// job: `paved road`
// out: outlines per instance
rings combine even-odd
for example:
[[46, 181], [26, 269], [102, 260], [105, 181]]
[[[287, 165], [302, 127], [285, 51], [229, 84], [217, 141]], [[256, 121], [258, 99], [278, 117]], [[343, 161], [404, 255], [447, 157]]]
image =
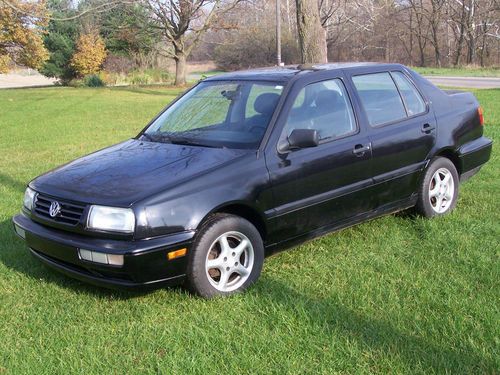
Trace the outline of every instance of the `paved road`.
[[482, 89], [489, 88], [500, 88], [500, 78], [486, 77], [457, 77], [435, 76], [425, 76], [428, 80], [437, 85], [453, 87], [474, 88]]

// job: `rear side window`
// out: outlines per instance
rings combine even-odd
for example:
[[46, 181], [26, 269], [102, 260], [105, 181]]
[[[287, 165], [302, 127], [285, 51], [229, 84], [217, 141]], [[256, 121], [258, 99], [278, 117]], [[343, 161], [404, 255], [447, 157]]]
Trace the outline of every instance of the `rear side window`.
[[413, 85], [403, 73], [399, 72], [392, 72], [393, 77], [396, 83], [405, 102], [407, 111], [410, 117], [424, 112], [426, 111], [426, 107], [425, 103], [420, 94]]
[[378, 73], [354, 76], [353, 81], [358, 93], [363, 106], [368, 117], [369, 122], [371, 126], [376, 126], [406, 118], [407, 116], [403, 102], [396, 86], [388, 71], [382, 73]]

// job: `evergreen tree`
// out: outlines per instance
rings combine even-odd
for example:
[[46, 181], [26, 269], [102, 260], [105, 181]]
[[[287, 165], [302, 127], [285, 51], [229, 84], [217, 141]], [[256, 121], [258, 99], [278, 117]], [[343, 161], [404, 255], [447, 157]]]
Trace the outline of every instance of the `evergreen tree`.
[[71, 0], [52, 0], [48, 3], [48, 7], [52, 14], [52, 18], [47, 28], [47, 33], [44, 38], [44, 42], [45, 46], [49, 52], [50, 56], [41, 70], [41, 73], [47, 76], [61, 79], [63, 82], [67, 82], [76, 76], [76, 72], [69, 63], [75, 51], [75, 46], [80, 30], [80, 26], [78, 20], [70, 20], [60, 21], [56, 19], [70, 18], [76, 14], [76, 10], [71, 8]]

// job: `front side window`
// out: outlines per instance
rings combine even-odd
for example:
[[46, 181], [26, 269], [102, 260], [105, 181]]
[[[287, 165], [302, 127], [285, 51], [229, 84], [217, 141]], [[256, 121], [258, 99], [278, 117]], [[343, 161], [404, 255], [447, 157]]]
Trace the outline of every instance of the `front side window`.
[[320, 140], [329, 140], [339, 138], [356, 132], [356, 124], [352, 107], [345, 88], [340, 79], [333, 79], [310, 84], [304, 87], [298, 94], [288, 116], [284, 130], [285, 136], [289, 136], [294, 129], [314, 129], [318, 131]]
[[199, 84], [161, 114], [145, 132], [144, 137], [151, 141], [184, 144], [198, 146], [236, 148], [257, 148], [270, 121], [283, 90], [283, 86], [276, 83], [244, 81], [239, 82], [235, 81], [208, 81]]
[[406, 111], [403, 102], [396, 86], [391, 76], [387, 71], [382, 73], [378, 73], [355, 76], [352, 79], [360, 98], [362, 104], [364, 108], [371, 126], [376, 126], [403, 119], [407, 117]]
[[246, 108], [245, 117], [249, 119], [255, 116], [258, 116], [252, 121], [255, 122], [262, 115], [266, 115], [270, 112], [263, 106], [269, 105], [273, 106], [273, 110], [275, 104], [274, 99], [276, 95], [280, 95], [283, 88], [281, 85], [267, 84], [263, 83], [263, 84], [254, 83], [256, 84], [251, 85], [246, 104]]
[[408, 116], [414, 116], [418, 114], [422, 113], [426, 111], [426, 107], [425, 103], [420, 94], [412, 83], [408, 79], [403, 73], [399, 72], [391, 72], [392, 75], [397, 85], [406, 105]]

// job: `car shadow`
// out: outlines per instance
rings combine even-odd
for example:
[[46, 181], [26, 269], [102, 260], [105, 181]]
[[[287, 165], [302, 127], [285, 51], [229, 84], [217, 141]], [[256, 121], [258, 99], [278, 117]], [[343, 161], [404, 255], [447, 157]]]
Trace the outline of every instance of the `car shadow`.
[[119, 299], [124, 300], [139, 297], [151, 292], [149, 291], [125, 291], [109, 289], [95, 286], [70, 278], [51, 269], [43, 264], [32, 256], [24, 242], [14, 233], [12, 221], [8, 220], [0, 223], [0, 262], [13, 271], [20, 273], [32, 280], [40, 280], [55, 284], [60, 287], [71, 289], [79, 294], [89, 294], [97, 297]]
[[0, 172], [0, 186], [5, 186], [10, 189], [16, 191], [20, 192], [24, 192], [26, 188], [27, 184], [23, 182], [14, 179], [10, 176], [6, 174]]
[[314, 325], [311, 330], [317, 329], [326, 330], [332, 337], [340, 335], [358, 343], [363, 348], [380, 352], [391, 353], [401, 359], [412, 371], [419, 372], [450, 373], [492, 373], [496, 366], [494, 361], [483, 357], [467, 344], [463, 343], [463, 349], [458, 349], [435, 344], [432, 339], [424, 336], [402, 331], [391, 320], [390, 312], [384, 319], [375, 319], [365, 315], [361, 312], [345, 306], [337, 302], [342, 300], [341, 296], [335, 295], [335, 291], [326, 298], [316, 298], [300, 293], [277, 278], [263, 274], [260, 280], [250, 292], [259, 301], [263, 299], [267, 301], [274, 311], [277, 304], [281, 311], [288, 311], [291, 315], [306, 314], [302, 323]]

